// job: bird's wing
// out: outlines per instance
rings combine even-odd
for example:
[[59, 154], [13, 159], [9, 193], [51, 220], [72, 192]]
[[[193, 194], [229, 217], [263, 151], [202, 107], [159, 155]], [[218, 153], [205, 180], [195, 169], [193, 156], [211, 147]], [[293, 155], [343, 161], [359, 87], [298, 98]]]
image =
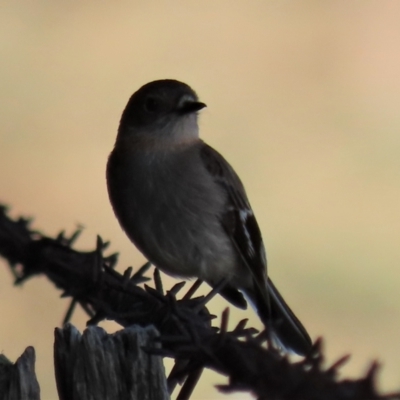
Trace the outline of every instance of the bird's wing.
[[221, 222], [243, 262], [248, 269], [253, 278], [255, 285], [259, 289], [259, 293], [265, 300], [267, 305], [269, 303], [268, 294], [266, 293], [267, 281], [266, 256], [261, 234], [255, 217], [250, 205], [243, 185], [240, 179], [228, 162], [215, 150], [206, 144], [203, 144], [201, 151], [201, 156], [205, 166], [216, 182], [227, 192], [228, 202], [225, 212], [221, 217]]

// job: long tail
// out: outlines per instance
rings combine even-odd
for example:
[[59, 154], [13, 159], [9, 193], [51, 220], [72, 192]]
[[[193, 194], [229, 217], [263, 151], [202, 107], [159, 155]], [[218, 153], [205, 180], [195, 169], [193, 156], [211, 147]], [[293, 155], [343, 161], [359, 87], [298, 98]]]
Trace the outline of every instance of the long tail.
[[286, 303], [275, 286], [272, 281], [268, 277], [268, 285], [267, 289], [270, 305], [266, 304], [265, 300], [265, 296], [257, 295], [257, 293], [250, 293], [246, 290], [246, 294], [254, 304], [261, 320], [267, 328], [271, 329], [273, 336], [283, 347], [296, 353], [304, 356], [310, 351], [312, 344], [311, 338], [302, 324]]

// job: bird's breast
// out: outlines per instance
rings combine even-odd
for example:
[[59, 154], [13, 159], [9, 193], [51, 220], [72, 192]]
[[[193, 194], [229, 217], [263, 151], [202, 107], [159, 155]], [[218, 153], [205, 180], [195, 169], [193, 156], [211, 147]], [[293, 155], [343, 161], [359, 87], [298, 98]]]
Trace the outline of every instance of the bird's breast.
[[158, 157], [153, 154], [133, 154], [121, 157], [111, 153], [107, 170], [107, 180], [110, 199], [119, 222], [130, 238], [149, 260], [159, 267], [174, 275], [188, 276], [201, 275], [200, 271], [212, 267], [212, 264], [221, 264], [221, 260], [229, 258], [232, 253], [231, 245], [222, 228], [219, 217], [223, 211], [226, 201], [225, 194], [203, 167], [202, 161], [195, 150], [167, 155], [162, 153]]

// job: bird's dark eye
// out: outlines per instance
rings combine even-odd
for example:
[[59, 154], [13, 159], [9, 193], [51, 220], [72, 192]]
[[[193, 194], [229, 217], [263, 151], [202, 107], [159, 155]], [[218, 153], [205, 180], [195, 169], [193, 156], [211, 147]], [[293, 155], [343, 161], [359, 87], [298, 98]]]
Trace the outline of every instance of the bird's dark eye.
[[161, 110], [162, 106], [160, 99], [153, 97], [149, 97], [145, 100], [144, 107], [147, 112], [153, 113], [157, 112]]

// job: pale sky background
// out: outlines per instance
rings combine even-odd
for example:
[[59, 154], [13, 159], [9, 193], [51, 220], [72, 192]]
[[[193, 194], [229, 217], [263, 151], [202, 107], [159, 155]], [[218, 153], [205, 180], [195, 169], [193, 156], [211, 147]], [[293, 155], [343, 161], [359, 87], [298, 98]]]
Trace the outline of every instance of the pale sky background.
[[[322, 335], [326, 341], [327, 366], [347, 352], [353, 356], [342, 372], [346, 378], [363, 375], [373, 358], [383, 363], [378, 383], [383, 390], [400, 389], [400, 300], [399, 296], [400, 270], [400, 1], [265, 1], [261, 0], [169, 1], [68, 2], [39, 0], [32, 2], [16, 0], [2, 3], [0, 15], [0, 201], [12, 206], [11, 215], [34, 216], [34, 227], [51, 236], [64, 229], [71, 233], [79, 223], [87, 228], [76, 246], [80, 249], [93, 249], [97, 233], [112, 243], [110, 251], [120, 251], [119, 271], [130, 265], [138, 268], [144, 260], [119, 228], [108, 201], [105, 182], [105, 164], [114, 142], [120, 115], [130, 95], [142, 85], [154, 79], [174, 78], [190, 84], [208, 106], [200, 115], [201, 136], [229, 160], [243, 180], [262, 231], [269, 258], [269, 274], [314, 339]], [[37, 350], [37, 372], [44, 400], [57, 399], [52, 364], [53, 329], [61, 323], [67, 303], [44, 277], [33, 279], [20, 288], [14, 288], [5, 263], [0, 259], [0, 350], [14, 361], [29, 344]], [[244, 394], [219, 395], [213, 385], [227, 382], [224, 377], [206, 372], [192, 399], [245, 399]], [[249, 315], [251, 325], [261, 327], [253, 312], [231, 312], [231, 328], [239, 319]], [[84, 313], [77, 313], [72, 321], [80, 330], [85, 327]], [[212, 312], [219, 314], [227, 305], [222, 299], [210, 305]]]

